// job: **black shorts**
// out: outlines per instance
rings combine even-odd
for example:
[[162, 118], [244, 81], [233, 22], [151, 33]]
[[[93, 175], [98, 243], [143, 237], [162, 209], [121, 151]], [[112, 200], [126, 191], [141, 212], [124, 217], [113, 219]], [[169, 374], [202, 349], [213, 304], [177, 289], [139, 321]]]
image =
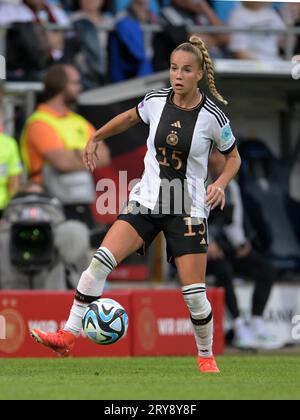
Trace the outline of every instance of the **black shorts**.
[[151, 210], [146, 209], [145, 207], [136, 202], [129, 202], [123, 209], [117, 219], [128, 222], [137, 232], [144, 241], [144, 246], [137, 253], [141, 255], [145, 255], [147, 249], [159, 233], [163, 232], [167, 242], [167, 252], [168, 262], [173, 263], [175, 258], [185, 255], [194, 254], [206, 254], [208, 251], [208, 231], [207, 220], [202, 218], [191, 217], [187, 215], [175, 215], [151, 214]]

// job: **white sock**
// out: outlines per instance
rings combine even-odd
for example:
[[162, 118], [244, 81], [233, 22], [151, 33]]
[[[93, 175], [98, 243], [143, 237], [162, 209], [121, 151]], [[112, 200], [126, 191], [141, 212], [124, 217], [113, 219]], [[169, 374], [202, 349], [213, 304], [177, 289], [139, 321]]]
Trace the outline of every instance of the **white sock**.
[[84, 304], [74, 300], [73, 306], [72, 306], [69, 318], [63, 330], [71, 333], [77, 337], [80, 335], [82, 327], [82, 320], [88, 304]]
[[184, 299], [190, 311], [195, 334], [196, 342], [200, 357], [207, 358], [213, 356], [213, 323], [212, 308], [210, 303], [207, 298], [206, 291], [206, 284], [193, 284], [195, 285], [187, 286], [182, 288]]
[[117, 263], [112, 253], [106, 247], [101, 247], [95, 255], [89, 267], [82, 275], [79, 283], [74, 302], [69, 318], [64, 328], [65, 331], [70, 332], [76, 336], [80, 335], [82, 327], [82, 319], [88, 305], [100, 298], [103, 292], [106, 280], [109, 275], [117, 265]]

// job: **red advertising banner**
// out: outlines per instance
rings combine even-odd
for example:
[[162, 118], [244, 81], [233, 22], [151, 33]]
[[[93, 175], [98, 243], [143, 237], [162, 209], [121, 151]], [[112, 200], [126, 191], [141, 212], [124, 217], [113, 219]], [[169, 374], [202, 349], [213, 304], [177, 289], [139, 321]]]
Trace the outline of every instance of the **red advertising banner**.
[[[186, 355], [193, 355], [197, 352], [196, 347], [192, 324], [191, 324], [189, 312], [184, 302], [181, 292], [170, 290], [164, 290], [162, 291], [138, 291], [133, 294], [132, 301], [132, 310], [134, 321], [133, 329], [134, 343], [133, 354], [136, 356], [142, 356], [171, 355], [175, 356]], [[214, 331], [214, 351], [216, 355], [224, 353], [223, 312], [224, 314], [224, 291], [221, 289], [210, 289], [208, 292], [208, 297], [213, 307], [215, 328]]]
[[129, 281], [138, 282], [138, 281], [142, 282], [148, 279], [149, 277], [149, 270], [147, 265], [145, 264], [123, 264], [125, 263], [121, 264], [110, 274], [109, 279], [110, 281], [127, 282], [129, 278], [131, 280]]
[[[73, 355], [75, 357], [114, 357], [168, 355], [196, 355], [196, 346], [189, 314], [180, 291], [172, 290], [163, 290], [161, 291], [131, 291], [109, 292], [104, 295], [117, 301], [127, 310], [129, 318], [129, 328], [126, 338], [111, 346], [96, 346], [82, 335], [78, 340]], [[72, 292], [21, 292], [16, 291], [8, 292], [2, 291], [0, 295], [0, 321], [4, 331], [4, 320], [6, 337], [5, 341], [0, 338], [0, 358], [41, 358], [54, 356], [48, 349], [36, 344], [29, 334], [33, 328], [38, 328], [48, 332], [54, 332], [63, 327], [69, 314], [74, 295]], [[223, 354], [224, 350], [223, 322], [224, 304], [224, 293], [222, 289], [209, 289], [208, 296], [214, 309], [215, 333], [215, 355]]]
[[[34, 358], [55, 356], [50, 351], [41, 345], [37, 345], [30, 336], [30, 331], [34, 328], [42, 329], [47, 332], [54, 332], [65, 325], [74, 297], [74, 293], [30, 292], [0, 292], [0, 314], [6, 321], [6, 340], [0, 340], [0, 357], [9, 357], [18, 358], [29, 357]], [[93, 343], [83, 336], [78, 339], [73, 354], [74, 357], [89, 357], [130, 356], [132, 346], [131, 327], [129, 326], [127, 337], [114, 345], [108, 346], [99, 346]], [[110, 293], [109, 297], [119, 302], [126, 310], [129, 316], [129, 320], [132, 320], [131, 309], [131, 292], [119, 292], [117, 293]]]

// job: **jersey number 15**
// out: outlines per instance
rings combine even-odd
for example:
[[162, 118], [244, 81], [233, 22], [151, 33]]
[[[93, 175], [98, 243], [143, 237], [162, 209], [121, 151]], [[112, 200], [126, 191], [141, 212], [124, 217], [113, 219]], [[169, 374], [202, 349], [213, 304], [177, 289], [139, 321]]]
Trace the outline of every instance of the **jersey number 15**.
[[[174, 161], [174, 166], [173, 164], [174, 169], [179, 171], [182, 168], [183, 164], [182, 158], [179, 156], [182, 155], [182, 152], [178, 151], [173, 151], [172, 154], [172, 161]], [[163, 160], [159, 161], [159, 164], [166, 167], [170, 167], [172, 165], [168, 162], [167, 153], [167, 148], [163, 147], [162, 147], [158, 149], [161, 153], [163, 158]]]

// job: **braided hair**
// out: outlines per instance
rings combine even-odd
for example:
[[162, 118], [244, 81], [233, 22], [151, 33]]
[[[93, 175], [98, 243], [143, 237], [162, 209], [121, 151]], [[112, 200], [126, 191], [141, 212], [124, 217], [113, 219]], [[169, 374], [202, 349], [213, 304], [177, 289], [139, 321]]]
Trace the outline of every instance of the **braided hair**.
[[197, 56], [199, 63], [200, 67], [204, 70], [206, 70], [207, 80], [210, 91], [217, 100], [225, 105], [228, 105], [228, 103], [218, 91], [216, 87], [215, 78], [215, 73], [213, 64], [210, 56], [206, 46], [203, 40], [197, 35], [190, 36], [189, 42], [184, 43], [180, 45], [175, 49], [173, 53], [178, 51], [182, 51], [189, 52]]

